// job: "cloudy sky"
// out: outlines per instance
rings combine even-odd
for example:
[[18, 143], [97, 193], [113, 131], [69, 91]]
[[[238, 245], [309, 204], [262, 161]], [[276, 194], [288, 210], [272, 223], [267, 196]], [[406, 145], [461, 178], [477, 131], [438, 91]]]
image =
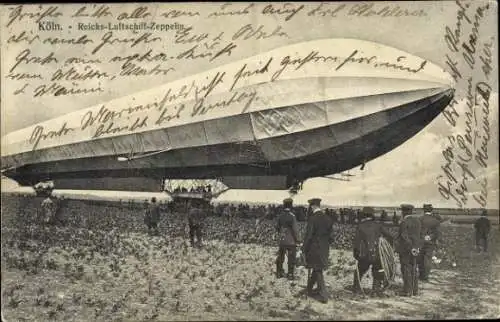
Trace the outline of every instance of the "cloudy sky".
[[[192, 26], [194, 33], [200, 34], [207, 31], [215, 35], [223, 32], [230, 35], [247, 24], [261, 25], [269, 32], [277, 28], [287, 33], [288, 37], [241, 41], [231, 56], [226, 56], [211, 63], [203, 60], [179, 62], [174, 71], [166, 76], [117, 81], [112, 88], [100, 94], [76, 98], [71, 96], [34, 98], [29, 95], [15, 95], [11, 93], [23, 84], [5, 77], [24, 45], [10, 44], [2, 47], [1, 133], [4, 134], [39, 122], [123, 96], [129, 93], [146, 89], [285, 45], [316, 39], [329, 38], [354, 38], [376, 42], [396, 48], [428, 60], [450, 71], [446, 63], [448, 56], [457, 62], [463, 79], [471, 77], [474, 82], [484, 81], [484, 72], [479, 62], [472, 70], [468, 68], [461, 51], [455, 53], [450, 51], [446, 36], [446, 30], [456, 30], [458, 16], [462, 9], [453, 1], [419, 2], [377, 3], [368, 9], [374, 12], [389, 9], [394, 11], [421, 12], [425, 14], [406, 17], [381, 17], [376, 15], [364, 16], [359, 14], [361, 4], [351, 2], [330, 4], [308, 3], [291, 19], [285, 20], [287, 15], [256, 14], [263, 11], [268, 4], [260, 3], [251, 6], [247, 15], [229, 15], [215, 19], [206, 13], [218, 11], [223, 4], [195, 4], [150, 5], [149, 9], [154, 15], [149, 19], [161, 23], [161, 14], [173, 10], [199, 10], [201, 16], [172, 19], [168, 23], [177, 22]], [[442, 174], [441, 166], [443, 162], [442, 150], [448, 143], [447, 136], [461, 134], [466, 130], [462, 117], [454, 129], [445, 121], [444, 116], [440, 116], [421, 132], [401, 146], [381, 157], [368, 163], [363, 171], [354, 168], [351, 173], [355, 175], [349, 183], [316, 178], [307, 181], [296, 200], [306, 200], [310, 197], [317, 196], [332, 204], [364, 204], [391, 205], [406, 202], [418, 204], [429, 202], [442, 206], [456, 206], [452, 200], [447, 200], [439, 194], [437, 177]], [[480, 19], [477, 56], [486, 44], [493, 43], [492, 72], [487, 80], [494, 93], [491, 98], [489, 119], [491, 130], [491, 139], [488, 146], [489, 152], [488, 167], [481, 176], [488, 177], [488, 207], [498, 207], [498, 89], [497, 18], [497, 4], [491, 1], [482, 18], [477, 18], [474, 14], [479, 7], [485, 6], [486, 2], [474, 1], [467, 7], [466, 3], [461, 4], [466, 16], [470, 21]], [[229, 191], [220, 198], [231, 200], [276, 201], [286, 196], [287, 192]], [[34, 22], [14, 23], [7, 28], [1, 28], [1, 38], [3, 42], [11, 36], [26, 30], [36, 32]], [[459, 81], [456, 90], [456, 111], [463, 116], [466, 110], [467, 82]], [[153, 49], [167, 51], [172, 48], [166, 43], [173, 42], [174, 32], [163, 34], [164, 41], [158, 49], [154, 43], [149, 46]], [[462, 19], [460, 40], [473, 32], [472, 25]], [[3, 27], [15, 10], [3, 8], [0, 16]], [[54, 48], [35, 44], [29, 48], [35, 53], [47, 53]], [[227, 5], [223, 11], [246, 9], [250, 4], [240, 3]], [[133, 11], [134, 5], [121, 4], [117, 6], [110, 6], [111, 10]], [[67, 16], [76, 10], [77, 6], [69, 5], [58, 8]], [[57, 54], [69, 56], [75, 52], [62, 46], [57, 48]], [[301, 7], [299, 3], [285, 6], [275, 3], [274, 8], [288, 9]], [[470, 181], [468, 194], [477, 194], [479, 186]], [[114, 46], [115, 53], [135, 51]], [[16, 185], [2, 179], [2, 189]], [[336, 11], [335, 17], [318, 14]], [[57, 21], [68, 25], [69, 18], [65, 17]], [[23, 6], [24, 11], [34, 10], [39, 7]], [[53, 72], [50, 66], [43, 66], [43, 72]], [[478, 55], [476, 62], [482, 61]]]

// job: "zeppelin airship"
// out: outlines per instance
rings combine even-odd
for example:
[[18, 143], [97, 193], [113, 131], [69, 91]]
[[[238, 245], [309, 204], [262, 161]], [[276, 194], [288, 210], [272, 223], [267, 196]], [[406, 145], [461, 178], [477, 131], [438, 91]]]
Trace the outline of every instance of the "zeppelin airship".
[[136, 179], [155, 180], [168, 179], [221, 179], [229, 188], [274, 189], [288, 189], [293, 182], [301, 182], [309, 178], [334, 174], [359, 166], [390, 151], [415, 135], [440, 114], [453, 98], [453, 80], [442, 68], [424, 59], [385, 45], [354, 39], [323, 39], [285, 46], [159, 86], [64, 115], [5, 135], [2, 139], [2, 173], [22, 185], [33, 185], [41, 181], [54, 180], [68, 189], [96, 188], [92, 183], [119, 180]]

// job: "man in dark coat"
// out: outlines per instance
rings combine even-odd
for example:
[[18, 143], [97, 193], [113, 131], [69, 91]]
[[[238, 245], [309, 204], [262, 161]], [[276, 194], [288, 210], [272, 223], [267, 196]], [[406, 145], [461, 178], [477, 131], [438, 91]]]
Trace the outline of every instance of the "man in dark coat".
[[487, 213], [486, 209], [483, 209], [482, 212], [481, 217], [477, 219], [475, 223], [474, 224], [476, 241], [476, 245], [477, 251], [481, 252], [481, 243], [485, 252], [488, 250], [488, 236], [491, 228], [491, 224], [489, 219], [487, 217]]
[[152, 196], [151, 203], [147, 204], [146, 206], [145, 223], [148, 228], [148, 233], [151, 234], [157, 235], [159, 234], [158, 229], [158, 225], [160, 218], [160, 211], [159, 206], [156, 202], [156, 198]]
[[[333, 223], [331, 217], [325, 215], [320, 206], [321, 199], [316, 198], [309, 200], [310, 208], [310, 214], [307, 225], [306, 231], [306, 235], [304, 239], [302, 250], [305, 256], [307, 269], [312, 269], [307, 285], [307, 292], [309, 296], [318, 294], [318, 300], [323, 303], [328, 303], [328, 295], [322, 271], [328, 267], [329, 259], [329, 249]], [[315, 291], [312, 289], [316, 283], [318, 287]]]
[[422, 245], [421, 232], [421, 222], [419, 218], [412, 214], [413, 205], [401, 205], [403, 219], [400, 224], [398, 242], [398, 251], [400, 259], [401, 269], [404, 285], [403, 296], [413, 296], [418, 295], [417, 258]]
[[288, 266], [287, 278], [290, 280], [294, 280], [294, 274], [296, 255], [296, 249], [298, 242], [299, 244], [297, 221], [291, 210], [294, 201], [290, 198], [288, 198], [283, 201], [284, 208], [281, 212], [278, 218], [276, 227], [279, 238], [279, 249], [276, 261], [276, 273], [278, 278], [284, 277], [283, 263], [285, 258], [285, 254], [287, 254]]
[[385, 277], [384, 272], [379, 254], [379, 238], [383, 236], [392, 243], [393, 237], [389, 231], [380, 222], [375, 221], [374, 210], [372, 207], [364, 207], [361, 212], [362, 216], [360, 224], [358, 226], [353, 243], [353, 252], [354, 258], [358, 261], [357, 266], [357, 270], [354, 274], [354, 283], [353, 288], [356, 293], [361, 292], [361, 287], [360, 282], [363, 276], [371, 266], [373, 281], [372, 287], [373, 291], [376, 296], [383, 296], [384, 279]]
[[420, 217], [421, 223], [421, 237], [424, 243], [419, 255], [418, 261], [419, 271], [419, 279], [423, 281], [427, 281], [431, 270], [433, 253], [437, 247], [438, 242], [441, 236], [440, 230], [441, 218], [437, 213], [433, 213], [433, 208], [431, 204], [423, 204], [424, 215]]
[[200, 247], [202, 244], [202, 231], [204, 227], [204, 222], [206, 214], [203, 208], [203, 204], [201, 200], [196, 199], [192, 199], [189, 203], [188, 219], [190, 240], [192, 248], [196, 246], [195, 241], [195, 237], [196, 235], [197, 245]]

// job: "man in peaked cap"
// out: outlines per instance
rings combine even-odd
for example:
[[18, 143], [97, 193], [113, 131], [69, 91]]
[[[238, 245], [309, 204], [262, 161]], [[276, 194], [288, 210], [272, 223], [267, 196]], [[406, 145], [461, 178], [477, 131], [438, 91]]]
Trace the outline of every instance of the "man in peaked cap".
[[421, 234], [421, 222], [417, 216], [412, 215], [413, 207], [412, 205], [405, 204], [401, 205], [402, 214], [402, 218], [399, 229], [398, 242], [398, 251], [400, 259], [401, 269], [404, 285], [403, 296], [413, 296], [418, 295], [417, 257], [418, 257], [422, 243]]
[[356, 293], [361, 292], [361, 287], [360, 282], [363, 276], [371, 266], [373, 281], [372, 288], [375, 296], [382, 296], [385, 276], [379, 252], [379, 238], [383, 236], [392, 243], [393, 237], [389, 231], [379, 221], [375, 221], [374, 210], [372, 207], [364, 207], [361, 212], [361, 220], [357, 228], [353, 244], [353, 254], [357, 262], [357, 271], [354, 272], [354, 283], [353, 288]]
[[439, 215], [433, 212], [433, 208], [431, 204], [423, 204], [424, 215], [420, 217], [421, 223], [421, 237], [423, 240], [423, 245], [418, 259], [419, 271], [419, 277], [423, 282], [428, 280], [432, 265], [432, 257], [441, 236], [440, 230], [441, 218]]
[[290, 197], [283, 201], [284, 208], [278, 216], [276, 229], [279, 237], [279, 249], [276, 261], [276, 273], [278, 278], [284, 277], [283, 262], [284, 262], [285, 254], [287, 254], [288, 266], [287, 278], [290, 280], [294, 280], [294, 274], [296, 255], [296, 248], [299, 241], [299, 235], [296, 217], [292, 211], [293, 201]]
[[[302, 250], [305, 255], [306, 263], [306, 267], [312, 270], [307, 283], [307, 292], [309, 296], [318, 295], [318, 300], [323, 303], [328, 303], [328, 295], [324, 281], [323, 270], [328, 267], [329, 259], [329, 248], [333, 222], [331, 217], [325, 215], [320, 207], [321, 199], [317, 198], [309, 199], [309, 216]], [[318, 286], [316, 290], [312, 290], [315, 284]]]

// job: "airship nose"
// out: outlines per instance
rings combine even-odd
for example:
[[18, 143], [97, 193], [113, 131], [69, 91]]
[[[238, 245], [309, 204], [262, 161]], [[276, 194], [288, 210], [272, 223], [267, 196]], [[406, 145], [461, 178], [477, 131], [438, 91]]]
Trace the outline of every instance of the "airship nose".
[[454, 88], [451, 88], [447, 89], [444, 93], [444, 95], [450, 99], [450, 100], [453, 99], [455, 93], [455, 89]]

